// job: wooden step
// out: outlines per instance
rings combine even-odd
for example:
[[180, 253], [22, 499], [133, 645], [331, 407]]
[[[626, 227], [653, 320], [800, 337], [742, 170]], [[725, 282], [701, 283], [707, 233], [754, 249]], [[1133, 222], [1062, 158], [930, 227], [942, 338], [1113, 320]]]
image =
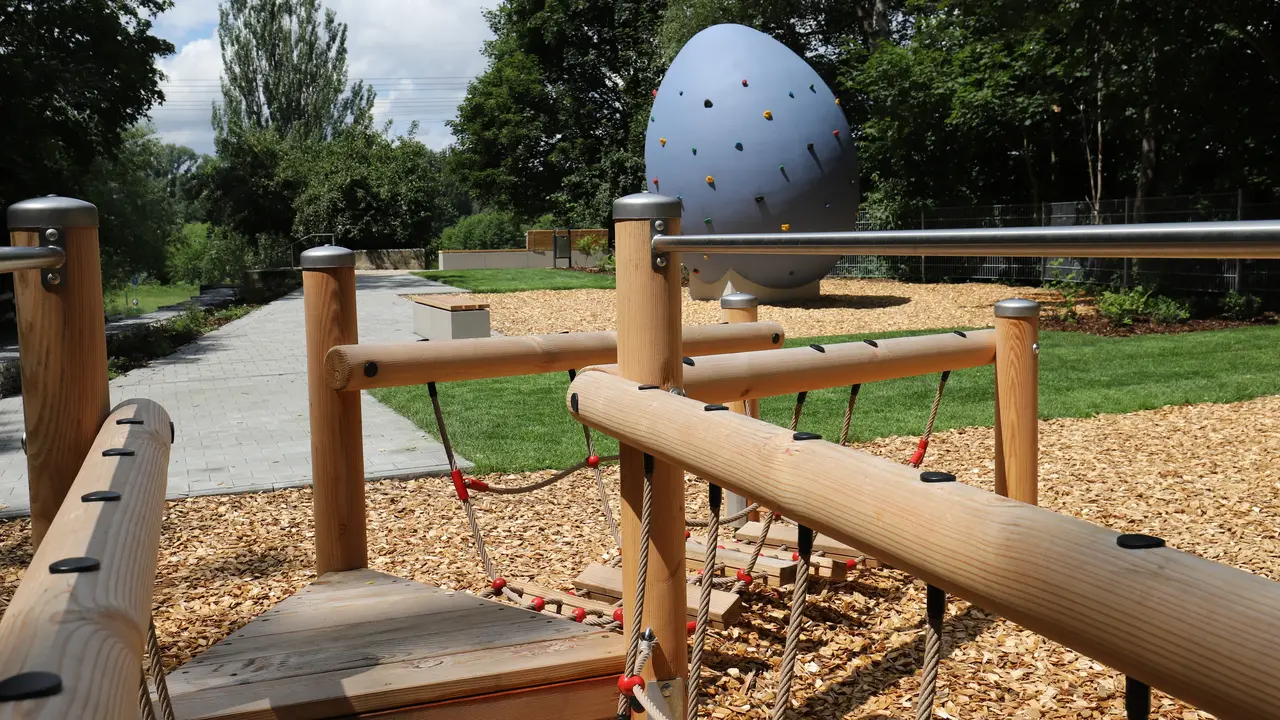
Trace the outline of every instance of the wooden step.
[[[859, 566], [868, 568], [887, 567], [885, 564], [848, 545], [819, 534], [815, 536], [813, 550], [822, 552], [825, 556], [834, 560], [842, 560], [854, 559], [859, 560]], [[795, 525], [772, 523], [766, 541], [766, 545], [772, 547], [786, 546], [791, 552], [798, 548], [798, 529]], [[746, 543], [754, 543], [759, 538], [762, 522], [749, 522], [735, 532], [735, 540]]]
[[[614, 601], [622, 598], [622, 569], [596, 564], [591, 564], [574, 580], [575, 587], [588, 593], [592, 599]], [[713, 589], [711, 598], [710, 615], [712, 627], [723, 629], [737, 622], [741, 615], [741, 602], [738, 594]], [[691, 619], [696, 619], [698, 605], [701, 588], [693, 585], [686, 585], [687, 613]]]
[[[767, 573], [765, 583], [770, 586], [778, 587], [794, 583], [798, 564], [788, 558], [784, 560], [773, 556], [767, 556], [762, 552], [755, 565], [755, 571]], [[744, 553], [735, 547], [731, 548], [724, 542], [719, 542], [726, 547], [717, 551], [716, 564], [724, 564], [726, 568], [723, 574], [730, 577], [735, 577], [738, 570], [746, 568], [749, 564], [752, 550], [748, 545]], [[705, 540], [691, 538], [686, 543], [686, 561], [690, 571], [703, 567], [706, 554]]]
[[[551, 601], [559, 601], [567, 608], [582, 608], [588, 610], [598, 610], [606, 617], [611, 617], [614, 609], [612, 601], [607, 602], [596, 600], [580, 595], [575, 595], [530, 583], [518, 582], [511, 584], [522, 592], [524, 598], [529, 599], [534, 596], [542, 597], [549, 605]], [[561, 611], [560, 615], [571, 615], [571, 612]], [[549, 609], [544, 612], [554, 612]]]
[[[842, 581], [849, 575], [845, 560], [837, 560], [823, 556], [813, 556], [810, 561], [810, 571], [812, 576], [824, 578], [836, 581]], [[789, 550], [784, 551], [766, 546], [761, 552], [761, 557], [796, 562], [791, 560], [793, 551]], [[750, 555], [755, 544], [728, 540], [721, 540], [720, 544], [729, 549]], [[703, 540], [695, 537], [699, 542]]]
[[625, 641], [614, 633], [458, 592], [448, 591], [369, 570], [329, 573], [167, 676], [178, 718], [254, 720], [348, 718], [375, 714], [379, 717], [493, 717], [499, 708], [520, 707], [522, 717], [589, 719], [610, 716], [617, 700], [616, 678], [625, 660]]

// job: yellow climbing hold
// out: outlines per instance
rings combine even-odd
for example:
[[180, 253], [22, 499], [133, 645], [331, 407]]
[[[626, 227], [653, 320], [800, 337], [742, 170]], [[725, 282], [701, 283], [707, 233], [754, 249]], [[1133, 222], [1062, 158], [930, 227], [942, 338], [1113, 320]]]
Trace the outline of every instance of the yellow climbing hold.
[[709, 175], [707, 176], [706, 177], [706, 181], [709, 185], [715, 182], [714, 176]]
[[790, 224], [782, 224], [780, 229], [784, 232], [788, 232], [790, 229]]
[[661, 146], [665, 146], [666, 142], [667, 142], [665, 138], [659, 138]]
[[768, 120], [772, 120], [773, 116], [771, 112], [772, 111], [767, 110], [763, 112], [763, 117]]
[[838, 98], [835, 99], [835, 104], [840, 105], [840, 99]]

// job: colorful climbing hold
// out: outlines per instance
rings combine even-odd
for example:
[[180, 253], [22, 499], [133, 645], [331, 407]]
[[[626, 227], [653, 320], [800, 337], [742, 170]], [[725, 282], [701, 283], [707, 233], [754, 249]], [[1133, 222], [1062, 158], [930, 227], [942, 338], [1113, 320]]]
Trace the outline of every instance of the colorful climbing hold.
[[704, 224], [710, 225], [712, 222], [712, 218], [708, 217], [707, 216], [704, 220]]
[[744, 150], [743, 149], [743, 144], [740, 142], [736, 142], [734, 148], [740, 151]]
[[773, 118], [771, 111], [768, 110], [764, 111], [763, 116], [766, 120], [772, 120]]
[[808, 143], [807, 145], [807, 149], [811, 152], [813, 152], [815, 147], [813, 143]]
[[756, 203], [760, 203], [764, 201], [764, 199], [765, 199], [763, 195], [756, 195], [754, 199]]
[[665, 138], [659, 138], [659, 139], [661, 147], [665, 147], [666, 142], [667, 142]]
[[790, 98], [794, 98], [794, 92], [789, 90], [788, 95]]
[[780, 229], [784, 232], [788, 232], [791, 228], [790, 224], [782, 224]]
[[833, 130], [833, 133], [832, 133], [834, 137], [839, 137], [840, 133], [839, 129]]
[[809, 87], [810, 91], [816, 93], [816, 91], [815, 84], [811, 84]]
[[655, 97], [657, 96], [657, 90], [656, 88], [652, 90], [652, 96]]
[[704, 102], [704, 106], [705, 108], [709, 108], [713, 107], [713, 102], [709, 99], [705, 99]]
[[706, 177], [706, 183], [711, 184], [715, 183], [715, 179], [713, 176], [709, 175], [707, 176]]
[[659, 183], [659, 178], [655, 176], [655, 177], [652, 178], [652, 182], [656, 187]]
[[692, 149], [692, 154], [696, 156], [697, 154], [697, 148], [695, 147], [693, 148]]
[[741, 82], [742, 86], [744, 87], [748, 87], [748, 83], [747, 79], [744, 78]]
[[835, 98], [835, 104], [837, 105], [841, 105], [839, 97]]
[[786, 169], [785, 170], [785, 165], [780, 164], [779, 166], [779, 170], [784, 173], [785, 173]]

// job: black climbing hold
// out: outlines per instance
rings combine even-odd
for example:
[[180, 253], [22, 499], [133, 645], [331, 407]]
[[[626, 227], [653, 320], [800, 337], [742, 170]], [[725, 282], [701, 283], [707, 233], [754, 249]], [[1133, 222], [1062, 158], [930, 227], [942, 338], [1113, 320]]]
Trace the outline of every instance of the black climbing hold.
[[570, 404], [573, 412], [577, 413], [579, 410], [578, 393], [572, 393], [570, 397]]
[[776, 333], [772, 334], [771, 339], [772, 343], [776, 344], [781, 341], [780, 340], [781, 338], [779, 333]]
[[1122, 534], [1117, 537], [1117, 545], [1122, 548], [1127, 549], [1150, 549], [1163, 547], [1167, 544], [1163, 539], [1155, 536], [1143, 534]]
[[645, 384], [639, 386], [638, 389], [643, 391], [644, 390], [651, 390], [661, 388], [657, 385]]
[[91, 557], [71, 557], [55, 561], [49, 565], [49, 572], [53, 574], [64, 574], [96, 571], [100, 569], [100, 561]]
[[763, 195], [756, 195], [754, 199], [756, 203], [762, 203], [765, 199]]
[[121, 418], [116, 421], [116, 425], [143, 425], [144, 421], [140, 419], [136, 418]]
[[433, 398], [437, 398], [437, 390], [436, 386], [434, 382], [428, 382], [428, 386], [429, 396]]
[[363, 370], [365, 376], [371, 378], [376, 376], [379, 370], [378, 365], [375, 361], [369, 361], [365, 363]]
[[643, 462], [643, 470], [645, 474], [652, 474], [654, 470], [655, 461], [652, 455], [645, 452]]
[[717, 411], [725, 411], [729, 409], [728, 407], [722, 404], [708, 404], [704, 406], [704, 411], [708, 412]]
[[705, 108], [709, 108], [713, 107], [713, 102], [709, 99], [705, 99], [704, 102], [704, 106]]
[[808, 143], [807, 145], [807, 149], [811, 152], [813, 152], [815, 147], [813, 143]]
[[826, 351], [822, 345], [818, 344], [810, 344], [810, 348], [817, 351], [821, 353], [825, 353]]
[[102, 457], [114, 457], [118, 456], [125, 457], [135, 455], [135, 451], [127, 448], [109, 448], [102, 451]]
[[0, 701], [17, 701], [45, 697], [58, 694], [62, 689], [62, 682], [60, 676], [54, 673], [43, 671], [31, 671], [10, 676], [0, 681]]
[[682, 358], [683, 365], [684, 364], [691, 367], [695, 366], [694, 360], [690, 357], [686, 356]]
[[874, 340], [868, 339], [863, 341], [865, 343], [869, 345], [874, 348], [878, 348], [878, 343]]
[[957, 330], [956, 329], [953, 333], [963, 338], [967, 338], [967, 336], [964, 332]]
[[821, 440], [823, 437], [819, 434], [808, 432], [795, 432], [793, 435], [793, 441]]
[[740, 142], [736, 142], [734, 148], [740, 151], [744, 150], [743, 149], [743, 144]]
[[111, 502], [118, 501], [122, 498], [121, 493], [116, 491], [106, 490], [88, 492], [81, 496], [81, 502]]
[[919, 477], [920, 481], [927, 483], [932, 483], [955, 482], [957, 478], [954, 474], [937, 471], [925, 471], [920, 473]]

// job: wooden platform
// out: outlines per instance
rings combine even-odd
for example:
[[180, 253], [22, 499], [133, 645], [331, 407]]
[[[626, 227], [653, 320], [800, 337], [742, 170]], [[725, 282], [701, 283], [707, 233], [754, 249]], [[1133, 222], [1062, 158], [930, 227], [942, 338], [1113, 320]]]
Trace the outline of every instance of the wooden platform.
[[[621, 598], [623, 590], [622, 569], [598, 564], [593, 564], [586, 567], [574, 581], [575, 587], [592, 599], [611, 602]], [[723, 629], [735, 623], [741, 618], [742, 609], [739, 594], [712, 589], [710, 613], [711, 626], [718, 629]], [[686, 585], [687, 611], [690, 619], [696, 619], [701, 590], [699, 586]]]
[[505, 717], [594, 719], [614, 717], [617, 699], [616, 681], [625, 659], [624, 638], [567, 620], [366, 570], [327, 574], [167, 677], [178, 718], [299, 719], [378, 717], [421, 720]]

